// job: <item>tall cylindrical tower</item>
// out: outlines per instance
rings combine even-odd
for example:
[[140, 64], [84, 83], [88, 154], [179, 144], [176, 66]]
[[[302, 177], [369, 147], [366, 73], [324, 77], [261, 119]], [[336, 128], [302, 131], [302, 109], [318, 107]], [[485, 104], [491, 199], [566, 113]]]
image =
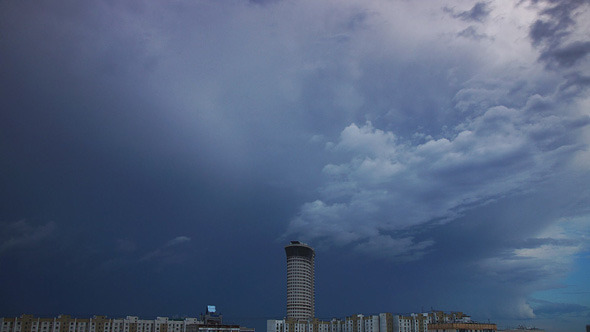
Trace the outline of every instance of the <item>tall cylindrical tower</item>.
[[293, 319], [306, 320], [314, 318], [315, 304], [314, 265], [315, 252], [312, 247], [298, 241], [292, 241], [285, 248], [287, 259], [287, 318]]

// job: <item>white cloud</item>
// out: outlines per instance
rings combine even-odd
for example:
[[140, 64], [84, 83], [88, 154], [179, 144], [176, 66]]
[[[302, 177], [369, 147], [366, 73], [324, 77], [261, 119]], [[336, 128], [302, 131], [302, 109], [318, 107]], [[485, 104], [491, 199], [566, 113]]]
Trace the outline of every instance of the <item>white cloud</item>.
[[191, 238], [190, 238], [186, 236], [179, 236], [175, 238], [166, 243], [165, 247], [166, 246], [172, 246], [179, 245], [179, 244], [191, 241]]
[[162, 246], [146, 254], [140, 258], [140, 261], [154, 261], [163, 264], [173, 263], [177, 263], [182, 262], [186, 258], [183, 252], [183, 244], [190, 242], [192, 240], [186, 236], [179, 236], [167, 242], [167, 243]]
[[[379, 255], [378, 245], [411, 251], [411, 238], [395, 234], [432, 221], [451, 221], [467, 209], [472, 209], [499, 198], [535, 189], [535, 184], [577, 164], [586, 173], [589, 168], [580, 161], [586, 158], [588, 127], [587, 97], [575, 90], [575, 99], [563, 92], [567, 81], [561, 73], [547, 71], [544, 64], [537, 61], [540, 52], [530, 42], [529, 29], [541, 9], [526, 3], [489, 2], [486, 6], [486, 17], [477, 20], [477, 30], [489, 37], [481, 40], [466, 40], [456, 35], [474, 23], [452, 17], [452, 13], [468, 13], [473, 3], [449, 0], [445, 5], [450, 11], [401, 2], [370, 1], [364, 5], [367, 13], [363, 28], [349, 33], [348, 45], [356, 57], [347, 58], [356, 68], [354, 79], [355, 93], [364, 93], [365, 123], [357, 119], [340, 131], [338, 139], [325, 145], [330, 160], [323, 166], [324, 184], [318, 187], [319, 195], [317, 202], [304, 204], [296, 217], [291, 220], [286, 234], [298, 234], [304, 238], [338, 245], [353, 244]], [[391, 93], [404, 89], [405, 84], [415, 84], [409, 95], [408, 111], [386, 98], [379, 102], [392, 102], [385, 114], [377, 111], [382, 105], [368, 97], [373, 89], [383, 88], [362, 80], [370, 74], [374, 80], [396, 84]], [[419, 63], [431, 71], [446, 71], [448, 82], [420, 82], [420, 69], [411, 76], [388, 81], [372, 70], [374, 65], [391, 75], [402, 75], [401, 66]], [[451, 90], [429, 109], [417, 108], [421, 101], [430, 97], [425, 86]], [[440, 22], [436, 29], [423, 29], [430, 24], [421, 24], [435, 19]], [[379, 46], [379, 50], [369, 47], [354, 49], [370, 42]], [[409, 131], [406, 127], [416, 125], [412, 118], [419, 118], [417, 130]], [[412, 17], [412, 23], [405, 19], [406, 15]], [[318, 209], [309, 209], [316, 203]]]
[[330, 150], [336, 155], [343, 153], [351, 157], [347, 163], [325, 165], [323, 172], [328, 178], [326, 185], [321, 188], [322, 200], [304, 205], [299, 216], [290, 223], [289, 233], [299, 233], [308, 238], [337, 238], [337, 243], [363, 241], [371, 241], [373, 237], [383, 236], [383, 232], [400, 230], [409, 226], [425, 223], [438, 218], [452, 218], [467, 205], [482, 204], [495, 197], [509, 194], [524, 187], [529, 183], [540, 180], [562, 160], [554, 158], [556, 154], [576, 143], [563, 138], [575, 134], [576, 129], [569, 124], [569, 119], [551, 114], [543, 117], [529, 118], [523, 111], [500, 106], [489, 109], [481, 115], [457, 125], [453, 136], [428, 140], [420, 145], [399, 141], [392, 132], [387, 132], [377, 129], [369, 122], [362, 126], [352, 124], [343, 130], [339, 140]]
[[[507, 249], [502, 254], [482, 260], [476, 264], [476, 271], [482, 284], [490, 284], [509, 293], [505, 296], [512, 301], [503, 306], [497, 305], [497, 316], [505, 318], [525, 319], [537, 317], [536, 312], [530, 304], [540, 301], [528, 298], [533, 291], [552, 289], [560, 286], [561, 281], [571, 270], [575, 259], [578, 254], [589, 251], [590, 247], [588, 240], [590, 236], [589, 221], [590, 215], [587, 214], [571, 218], [561, 218], [539, 233], [535, 237], [527, 239], [523, 245], [514, 244], [518, 248]], [[540, 312], [545, 309], [541, 308]]]

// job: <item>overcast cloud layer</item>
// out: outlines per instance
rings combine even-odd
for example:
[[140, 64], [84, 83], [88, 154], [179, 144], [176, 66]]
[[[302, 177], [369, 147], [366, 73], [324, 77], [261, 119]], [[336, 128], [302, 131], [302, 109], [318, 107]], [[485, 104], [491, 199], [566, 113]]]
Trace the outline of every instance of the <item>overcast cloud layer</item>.
[[317, 248], [317, 316], [327, 318], [358, 313], [405, 312], [436, 309], [465, 311], [476, 319], [497, 321], [502, 326], [529, 324], [555, 331], [576, 331], [589, 322], [590, 150], [590, 2], [582, 0], [462, 1], [309, 0], [229, 1], [176, 1], [157, 3], [105, 1], [5, 1], [0, 3], [0, 270], [0, 316], [72, 314], [85, 315], [195, 316], [207, 304], [217, 304], [228, 319], [265, 331], [265, 319], [283, 317], [285, 296], [283, 246], [289, 239], [302, 239]]

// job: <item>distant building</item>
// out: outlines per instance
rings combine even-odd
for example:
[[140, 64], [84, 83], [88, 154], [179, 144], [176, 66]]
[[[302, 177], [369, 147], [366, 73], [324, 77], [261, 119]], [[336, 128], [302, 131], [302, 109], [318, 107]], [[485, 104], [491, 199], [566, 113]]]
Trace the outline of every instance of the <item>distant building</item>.
[[287, 259], [287, 318], [295, 320], [310, 320], [314, 318], [315, 307], [314, 264], [315, 252], [311, 247], [298, 241], [292, 241], [285, 248]]
[[223, 316], [217, 312], [215, 305], [208, 305], [205, 314], [201, 316], [201, 321], [193, 324], [188, 324], [185, 332], [254, 332], [254, 329], [242, 327], [238, 325], [233, 325], [223, 324], [222, 320]]
[[212, 305], [208, 305], [205, 314], [201, 316], [202, 323], [205, 325], [218, 325], [222, 324], [222, 320], [223, 316], [219, 313], [217, 311], [216, 306]]
[[93, 318], [73, 318], [68, 315], [62, 315], [52, 318], [42, 318], [31, 315], [23, 315], [17, 318], [0, 318], [0, 332], [254, 332], [254, 329], [242, 327], [238, 325], [231, 325], [223, 324], [222, 319], [222, 315], [217, 313], [214, 306], [208, 306], [206, 313], [199, 318], [169, 319], [168, 317], [158, 317], [153, 320], [146, 320], [140, 319], [136, 316], [127, 316], [126, 318], [110, 319], [105, 316], [93, 316]]
[[393, 315], [393, 332], [425, 332], [432, 331], [431, 323], [473, 323], [470, 316], [467, 315], [462, 312], [454, 312], [446, 313], [442, 311], [433, 311], [425, 313], [413, 313], [406, 315]]
[[496, 324], [482, 323], [473, 323], [436, 323], [430, 324], [428, 331], [437, 332], [462, 332], [466, 331], [475, 332], [496, 332], [497, 330]]
[[380, 313], [379, 316], [379, 332], [393, 332], [393, 314], [389, 313]]
[[1, 332], [186, 332], [186, 325], [202, 323], [198, 318], [187, 318], [180, 320], [173, 320], [166, 317], [158, 317], [154, 320], [144, 320], [140, 319], [136, 316], [127, 316], [126, 318], [114, 319], [109, 319], [104, 316], [95, 316], [92, 318], [73, 318], [68, 315], [62, 315], [52, 318], [42, 318], [31, 315], [22, 315], [21, 317], [15, 318], [2, 318]]
[[498, 331], [505, 332], [524, 332], [528, 331], [535, 332], [545, 332], [543, 331], [545, 330], [534, 327], [531, 327], [519, 326], [515, 328], [511, 328], [502, 330], [498, 330]]
[[447, 313], [440, 311], [433, 311], [425, 313], [413, 313], [405, 315], [395, 315], [391, 313], [382, 313], [378, 315], [366, 315], [360, 314], [349, 316], [344, 319], [333, 319], [329, 321], [323, 321], [318, 319], [306, 320], [298, 320], [288, 319], [267, 321], [267, 332], [427, 332], [431, 331], [446, 332], [456, 332], [452, 329], [458, 326], [457, 332], [462, 330], [461, 327], [470, 327], [470, 330], [480, 332], [496, 332], [496, 324], [485, 324], [473, 322], [470, 317], [461, 312], [453, 312]]

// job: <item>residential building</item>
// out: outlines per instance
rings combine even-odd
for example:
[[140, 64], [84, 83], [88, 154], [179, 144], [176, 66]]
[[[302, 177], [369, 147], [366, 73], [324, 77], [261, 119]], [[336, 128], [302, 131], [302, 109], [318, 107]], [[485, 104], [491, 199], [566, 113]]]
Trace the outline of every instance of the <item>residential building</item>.
[[[471, 317], [461, 312], [453, 312], [447, 313], [440, 311], [433, 311], [425, 313], [412, 313], [405, 315], [394, 315], [390, 313], [381, 313], [378, 315], [366, 315], [360, 314], [349, 316], [344, 319], [333, 319], [329, 321], [323, 321], [316, 318], [311, 320], [298, 320], [288, 319], [267, 321], [267, 332], [429, 332], [433, 331], [442, 332], [486, 332], [497, 331], [496, 325], [488, 323], [486, 324], [472, 322]], [[465, 327], [469, 327], [469, 329], [463, 331]]]
[[135, 316], [127, 316], [126, 318], [114, 319], [109, 319], [105, 316], [94, 316], [91, 318], [73, 318], [68, 315], [62, 315], [52, 318], [42, 318], [31, 315], [22, 315], [21, 317], [13, 318], [3, 318], [0, 332], [186, 332], [187, 325], [193, 324], [203, 323], [196, 318], [187, 318], [180, 320], [173, 320], [166, 317], [158, 317], [154, 320], [142, 320]]
[[496, 332], [497, 328], [496, 324], [482, 323], [476, 323], [472, 322], [470, 323], [454, 322], [449, 323], [436, 323], [430, 324], [428, 331], [433, 332]]
[[0, 318], [0, 332], [254, 332], [254, 329], [245, 328], [238, 325], [228, 325], [222, 323], [222, 315], [217, 313], [214, 306], [208, 306], [206, 314], [199, 318], [170, 319], [167, 317], [158, 317], [153, 320], [143, 320], [136, 316], [127, 316], [126, 318], [110, 319], [105, 316], [94, 316], [91, 318], [73, 318], [68, 315], [62, 315], [52, 318], [42, 318], [31, 315], [25, 315], [15, 318]]
[[[519, 326], [515, 328], [511, 328], [500, 330], [497, 331], [502, 332], [524, 332], [528, 331], [535, 332], [546, 332], [542, 329], [541, 329], [534, 327], [528, 327], [520, 325], [521, 326]], [[590, 329], [589, 331], [586, 332], [590, 332]]]

